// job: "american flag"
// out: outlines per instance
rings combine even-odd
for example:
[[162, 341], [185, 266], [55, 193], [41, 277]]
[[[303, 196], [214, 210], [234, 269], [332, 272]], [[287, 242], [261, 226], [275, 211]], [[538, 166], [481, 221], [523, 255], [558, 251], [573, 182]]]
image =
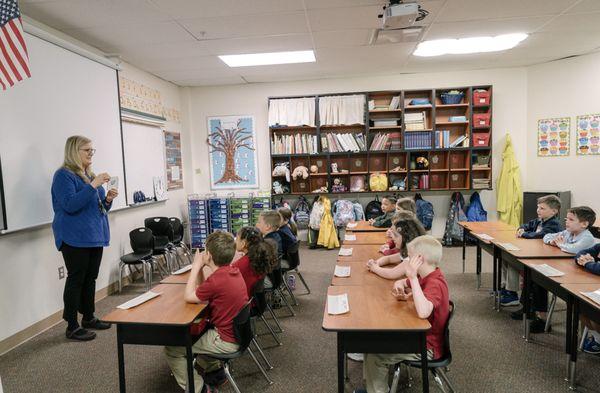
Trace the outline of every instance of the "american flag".
[[23, 28], [18, 5], [16, 0], [0, 0], [0, 87], [4, 90], [14, 85], [15, 83], [31, 76], [29, 68], [29, 60], [26, 46], [23, 35]]

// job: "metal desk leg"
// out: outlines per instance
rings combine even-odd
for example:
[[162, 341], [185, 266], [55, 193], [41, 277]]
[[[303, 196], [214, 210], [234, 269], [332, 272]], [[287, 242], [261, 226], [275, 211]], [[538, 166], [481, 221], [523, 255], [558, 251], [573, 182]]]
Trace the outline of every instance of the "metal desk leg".
[[118, 358], [119, 380], [119, 387], [120, 393], [125, 393], [126, 391], [125, 373], [124, 358], [124, 352], [123, 343], [121, 339], [121, 335], [122, 327], [121, 325], [117, 324], [117, 334]]
[[575, 379], [576, 375], [576, 368], [578, 345], [577, 346], [578, 336], [579, 312], [579, 303], [574, 300], [572, 309], [573, 309], [572, 321], [571, 338], [570, 346], [571, 352], [570, 360], [569, 364], [570, 368], [569, 373], [569, 390], [576, 390], [576, 383]]
[[428, 364], [426, 344], [426, 337], [425, 333], [420, 333], [421, 349], [421, 362], [422, 378], [423, 392], [428, 393], [429, 391], [428, 368]]
[[566, 339], [565, 348], [567, 355], [567, 370], [566, 374], [565, 381], [570, 382], [570, 372], [571, 364], [570, 366], [571, 355], [572, 347], [571, 349], [572, 335], [573, 313], [573, 307], [574, 299], [572, 295], [567, 296], [566, 322]]
[[499, 313], [500, 309], [500, 290], [501, 282], [500, 267], [502, 258], [501, 257], [501, 252], [499, 248], [494, 245], [493, 248], [493, 281], [494, 303], [494, 307]]
[[477, 289], [479, 290], [481, 286], [481, 276], [482, 256], [482, 251], [481, 246], [479, 241], [477, 241], [476, 256], [476, 264], [477, 284]]
[[465, 273], [465, 269], [466, 253], [466, 242], [467, 232], [466, 228], [463, 228], [462, 250], [462, 261], [463, 273]]
[[342, 338], [340, 334], [341, 333], [337, 333], [337, 367], [338, 393], [344, 393], [345, 388], [344, 373], [344, 354], [342, 342]]
[[193, 358], [191, 338], [188, 330], [187, 337], [186, 354], [187, 368], [188, 380], [187, 387], [187, 391], [191, 393], [195, 393], [194, 379]]
[[529, 342], [530, 336], [530, 328], [531, 306], [532, 302], [531, 301], [531, 274], [529, 268], [525, 267], [524, 270], [524, 282], [523, 293], [524, 311], [523, 316], [524, 326], [523, 324], [524, 331], [523, 336], [526, 342]]

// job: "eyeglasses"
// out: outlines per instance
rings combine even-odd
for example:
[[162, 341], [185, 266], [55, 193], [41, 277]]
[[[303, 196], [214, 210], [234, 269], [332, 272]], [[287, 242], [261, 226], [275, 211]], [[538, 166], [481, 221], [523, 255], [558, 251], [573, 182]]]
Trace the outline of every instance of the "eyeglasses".
[[80, 151], [84, 151], [90, 155], [94, 155], [96, 151], [96, 149], [90, 148], [86, 149], [80, 149]]

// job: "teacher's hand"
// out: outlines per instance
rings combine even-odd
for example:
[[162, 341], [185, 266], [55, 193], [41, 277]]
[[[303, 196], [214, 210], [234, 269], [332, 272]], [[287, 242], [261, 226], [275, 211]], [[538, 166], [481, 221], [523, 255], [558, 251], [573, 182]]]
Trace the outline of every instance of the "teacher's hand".
[[118, 190], [114, 188], [111, 189], [107, 191], [106, 200], [107, 203], [111, 203], [118, 195]]
[[103, 184], [108, 182], [110, 179], [110, 175], [107, 173], [100, 173], [93, 179], [91, 183], [92, 187], [97, 188]]

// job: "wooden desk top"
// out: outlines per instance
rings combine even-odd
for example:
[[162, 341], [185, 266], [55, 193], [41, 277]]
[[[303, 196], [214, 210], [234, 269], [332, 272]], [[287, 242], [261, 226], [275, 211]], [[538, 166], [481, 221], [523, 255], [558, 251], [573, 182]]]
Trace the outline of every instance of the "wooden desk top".
[[358, 221], [356, 222], [357, 226], [353, 228], [346, 227], [346, 231], [359, 232], [383, 232], [387, 231], [387, 228], [381, 228], [375, 227], [369, 224], [368, 221], [362, 220], [363, 221]]
[[388, 239], [386, 236], [385, 232], [354, 232], [346, 234], [356, 236], [356, 240], [354, 241], [343, 240], [343, 246], [350, 246], [357, 244], [373, 245], [377, 245], [382, 246]]
[[565, 275], [557, 277], [548, 277], [552, 280], [562, 284], [572, 283], [583, 284], [596, 284], [600, 286], [600, 276], [591, 273], [575, 263], [574, 258], [570, 258], [568, 259], [520, 259], [519, 261], [528, 266], [546, 264], [565, 273]]
[[354, 244], [345, 244], [340, 248], [352, 248], [353, 250], [351, 256], [340, 256], [338, 255], [337, 259], [338, 263], [341, 262], [365, 262], [371, 259], [376, 259], [384, 255], [379, 253], [379, 249], [382, 244], [370, 244], [366, 245]]
[[329, 286], [328, 295], [348, 294], [350, 312], [338, 315], [328, 315], [327, 310], [327, 304], [325, 304], [322, 329], [328, 331], [426, 331], [432, 327], [427, 320], [418, 318], [413, 301], [398, 301], [392, 296], [390, 288], [382, 286]]
[[503, 249], [504, 249], [499, 243], [510, 243], [519, 248], [521, 250], [515, 251], [506, 251], [518, 258], [572, 258], [573, 255], [564, 252], [557, 247], [544, 244], [541, 239], [529, 239], [517, 238], [514, 232], [500, 231], [489, 234], [495, 238], [491, 242]]
[[187, 284], [188, 279], [190, 275], [191, 271], [190, 271], [185, 272], [185, 273], [177, 275], [173, 274], [160, 281], [160, 284]]
[[[395, 280], [389, 280], [381, 277], [369, 271], [366, 266], [366, 262], [346, 262], [338, 261], [336, 265], [345, 266], [350, 266], [351, 268], [350, 277], [337, 277], [332, 274], [332, 279], [331, 286], [370, 286], [374, 285], [386, 287], [391, 292]], [[389, 268], [397, 266], [395, 265], [389, 265]]]
[[162, 294], [136, 307], [126, 310], [116, 308], [108, 314], [101, 318], [102, 321], [110, 323], [151, 324], [188, 325], [192, 323], [206, 307], [206, 304], [193, 304], [185, 302], [184, 297], [185, 286], [179, 285], [160, 284], [151, 290]]
[[487, 231], [496, 231], [500, 230], [507, 231], [511, 231], [515, 232], [517, 228], [500, 221], [473, 222], [467, 222], [463, 221], [458, 224], [472, 232], [481, 232], [485, 233]]
[[576, 297], [586, 302], [592, 306], [600, 309], [600, 305], [579, 292], [592, 292], [600, 289], [600, 284], [589, 284], [591, 283], [584, 284], [580, 283], [576, 284], [570, 283], [568, 284], [564, 284], [562, 285], [567, 291], [571, 293]]

